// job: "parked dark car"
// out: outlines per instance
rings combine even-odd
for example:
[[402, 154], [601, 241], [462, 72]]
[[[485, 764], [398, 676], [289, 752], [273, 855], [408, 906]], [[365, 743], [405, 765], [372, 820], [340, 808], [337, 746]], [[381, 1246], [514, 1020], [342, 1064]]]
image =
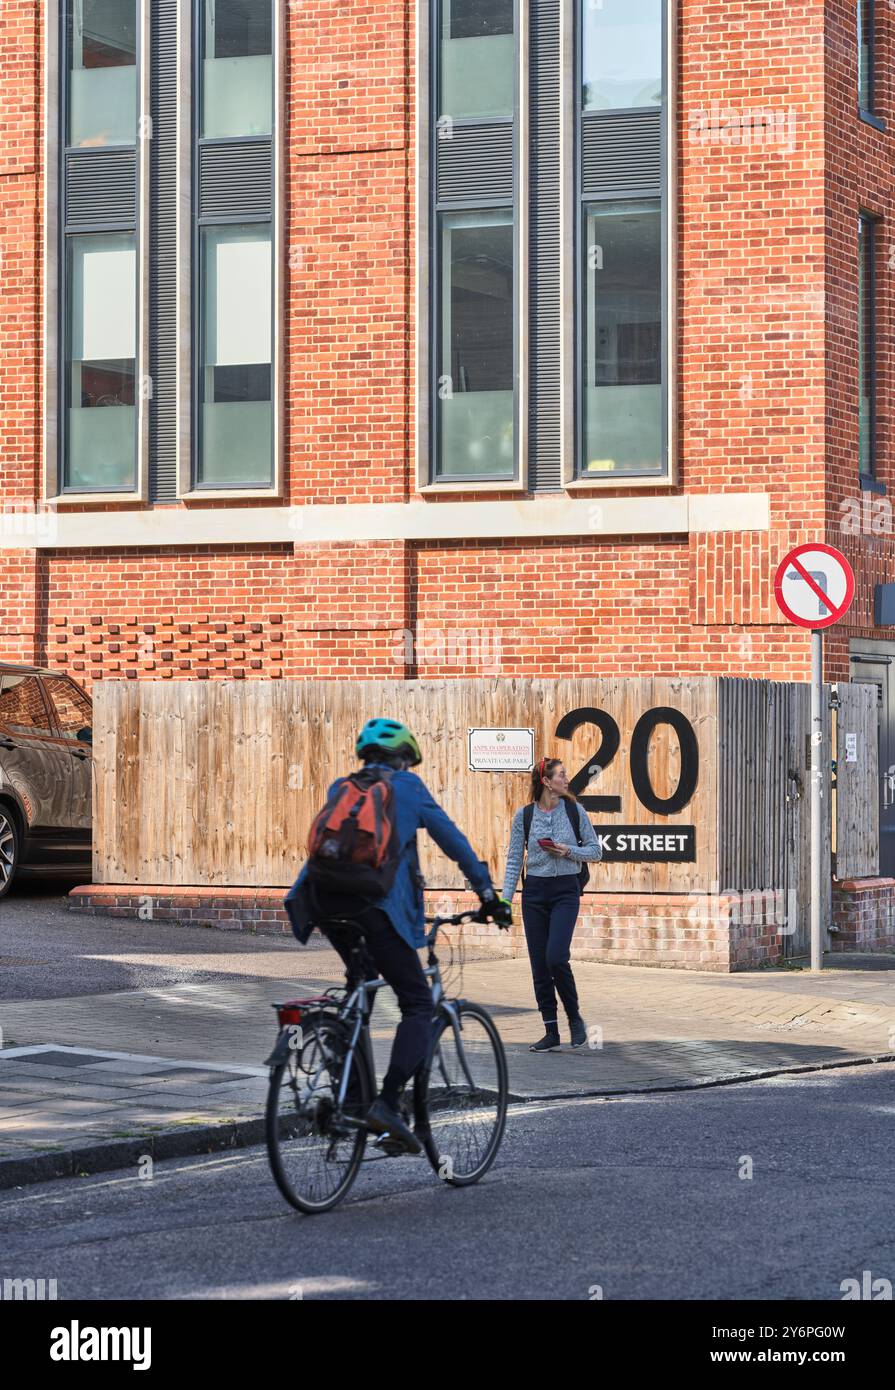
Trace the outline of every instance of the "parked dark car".
[[0, 899], [7, 893], [15, 875], [58, 873], [89, 878], [91, 867], [92, 762], [92, 703], [84, 691], [66, 675], [37, 668], [0, 664]]

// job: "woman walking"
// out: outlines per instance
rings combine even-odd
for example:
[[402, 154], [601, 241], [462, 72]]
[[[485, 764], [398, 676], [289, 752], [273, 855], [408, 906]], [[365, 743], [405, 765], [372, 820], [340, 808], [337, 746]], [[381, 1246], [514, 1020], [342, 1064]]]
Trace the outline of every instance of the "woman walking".
[[583, 864], [600, 860], [603, 854], [591, 822], [569, 790], [569, 780], [560, 759], [541, 759], [532, 773], [531, 803], [517, 811], [513, 819], [502, 898], [512, 901], [527, 851], [527, 870], [523, 880], [522, 913], [536, 999], [545, 1027], [544, 1037], [529, 1047], [532, 1052], [548, 1051], [560, 1045], [557, 1002], [558, 993], [569, 1022], [572, 1046], [582, 1046], [587, 1039], [586, 1026], [580, 1013], [576, 985], [569, 961], [572, 938], [578, 915], [581, 895], [587, 872]]

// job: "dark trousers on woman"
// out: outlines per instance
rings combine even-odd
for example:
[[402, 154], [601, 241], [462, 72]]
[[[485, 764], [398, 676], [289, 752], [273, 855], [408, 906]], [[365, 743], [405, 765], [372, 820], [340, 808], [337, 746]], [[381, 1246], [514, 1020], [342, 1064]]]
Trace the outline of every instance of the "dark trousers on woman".
[[[432, 993], [417, 953], [398, 933], [385, 913], [376, 908], [369, 908], [354, 918], [362, 926], [368, 959], [366, 978], [373, 980], [379, 973], [394, 990], [402, 1017], [396, 1031], [389, 1066], [383, 1081], [382, 1096], [392, 1108], [396, 1108], [400, 1092], [426, 1057], [432, 1032], [433, 1012]], [[352, 938], [332, 929], [321, 928], [350, 970]]]
[[571, 944], [580, 904], [580, 889], [577, 875], [561, 875], [556, 878], [529, 875], [525, 878], [522, 894], [522, 913], [537, 1005], [545, 1024], [551, 1028], [557, 1027], [557, 992], [570, 1021], [579, 1018], [579, 1003], [574, 977], [569, 963]]

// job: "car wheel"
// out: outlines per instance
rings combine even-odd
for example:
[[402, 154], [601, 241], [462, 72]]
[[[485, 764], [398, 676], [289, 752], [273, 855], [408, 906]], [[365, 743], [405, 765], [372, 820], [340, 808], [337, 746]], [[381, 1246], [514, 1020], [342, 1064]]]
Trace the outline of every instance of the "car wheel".
[[0, 806], [0, 899], [8, 892], [13, 880], [19, 857], [19, 839], [17, 829], [11, 815], [4, 807]]

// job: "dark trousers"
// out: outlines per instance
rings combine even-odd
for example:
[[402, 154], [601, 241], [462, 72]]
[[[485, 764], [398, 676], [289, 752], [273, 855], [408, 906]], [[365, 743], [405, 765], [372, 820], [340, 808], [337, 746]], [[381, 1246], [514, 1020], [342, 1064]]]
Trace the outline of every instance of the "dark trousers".
[[522, 913], [537, 1005], [545, 1023], [555, 1027], [557, 1023], [557, 992], [570, 1021], [579, 1017], [579, 1003], [574, 977], [569, 963], [571, 944], [580, 904], [580, 890], [577, 876], [563, 875], [556, 878], [526, 875], [522, 894]]
[[[433, 1016], [432, 994], [417, 953], [398, 933], [384, 912], [376, 908], [369, 908], [355, 919], [363, 928], [367, 957], [365, 978], [372, 979], [381, 974], [395, 992], [401, 1013], [401, 1020], [396, 1031], [389, 1065], [382, 1087], [382, 1096], [390, 1106], [395, 1107], [402, 1089], [425, 1059], [431, 1035]], [[345, 962], [350, 984], [351, 940], [337, 931], [321, 928]]]

